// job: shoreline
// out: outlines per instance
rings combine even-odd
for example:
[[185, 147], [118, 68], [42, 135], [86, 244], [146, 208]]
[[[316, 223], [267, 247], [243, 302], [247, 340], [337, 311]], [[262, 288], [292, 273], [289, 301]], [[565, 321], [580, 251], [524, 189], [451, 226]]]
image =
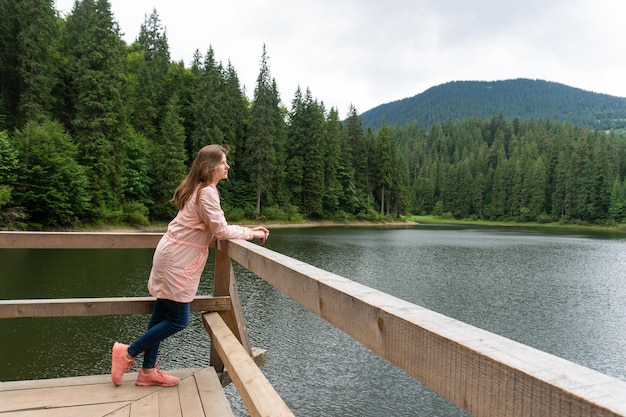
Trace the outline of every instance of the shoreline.
[[[497, 222], [441, 219], [436, 219], [429, 216], [414, 216], [411, 220], [401, 221], [379, 222], [369, 221], [347, 222], [319, 221], [313, 221], [298, 223], [262, 222], [254, 223], [250, 221], [234, 222], [229, 224], [249, 227], [262, 226], [271, 229], [305, 228], [342, 227], [373, 227], [380, 228], [407, 227], [430, 224], [466, 225], [484, 227], [494, 226], [499, 227], [527, 227], [543, 229], [589, 230], [626, 234], [626, 229], [625, 225], [608, 226], [550, 223], [543, 224], [535, 223]], [[80, 232], [141, 233], [164, 233], [167, 229], [167, 223], [146, 226], [110, 225], [89, 226], [65, 230], [55, 230], [59, 232]]]
[[[310, 228], [333, 227], [389, 227], [414, 226], [421, 223], [413, 221], [379, 222], [359, 222], [349, 223], [326, 221], [313, 221], [315, 222], [295, 223], [262, 223], [240, 222], [234, 222], [229, 224], [248, 227], [263, 226], [270, 230], [274, 229], [293, 228]], [[167, 229], [167, 224], [161, 225], [139, 226], [105, 225], [98, 227], [84, 227], [64, 231], [85, 232], [99, 232], [122, 233], [132, 232], [145, 233], [152, 233], [165, 232]]]

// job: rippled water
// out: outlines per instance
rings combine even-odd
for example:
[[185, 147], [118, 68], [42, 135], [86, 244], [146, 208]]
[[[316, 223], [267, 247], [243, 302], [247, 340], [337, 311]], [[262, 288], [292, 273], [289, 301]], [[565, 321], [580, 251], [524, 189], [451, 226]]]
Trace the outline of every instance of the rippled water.
[[[519, 228], [475, 228], [456, 226], [427, 226], [385, 229], [371, 228], [273, 229], [267, 247], [412, 302], [621, 379], [626, 379], [626, 259], [626, 239], [617, 234], [551, 232]], [[268, 361], [262, 370], [297, 416], [462, 416], [466, 414], [259, 279], [237, 266], [236, 274], [252, 345], [268, 349]], [[108, 373], [110, 346], [114, 340], [129, 341], [142, 332], [148, 317], [122, 317], [0, 320], [0, 338], [24, 343], [0, 343], [0, 380]], [[14, 298], [146, 295], [145, 287], [152, 254], [152, 250], [0, 250], [0, 298]], [[207, 365], [210, 342], [196, 315], [190, 328], [164, 342], [160, 362], [163, 369]], [[247, 415], [231, 386], [227, 390], [238, 415]], [[211, 293], [209, 264], [200, 293]]]

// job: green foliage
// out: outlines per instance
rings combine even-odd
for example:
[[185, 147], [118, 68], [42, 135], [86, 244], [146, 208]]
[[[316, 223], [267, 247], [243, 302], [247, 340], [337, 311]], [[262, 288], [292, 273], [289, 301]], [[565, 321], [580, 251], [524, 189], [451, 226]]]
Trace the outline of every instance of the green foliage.
[[181, 118], [179, 114], [178, 97], [174, 94], [166, 107], [161, 127], [160, 135], [153, 145], [152, 156], [152, 175], [153, 181], [151, 191], [153, 200], [152, 217], [165, 220], [172, 217], [176, 214], [176, 208], [171, 199], [177, 186], [185, 177], [187, 169], [185, 163], [186, 158], [185, 145], [185, 133]]
[[325, 179], [324, 174], [325, 165], [328, 161], [324, 161], [325, 127], [325, 120], [324, 109], [317, 101], [313, 99], [308, 89], [304, 97], [302, 97], [298, 88], [292, 106], [292, 111], [289, 117], [290, 121], [287, 131], [287, 183], [292, 193], [291, 198], [292, 204], [303, 209], [305, 216], [313, 218], [323, 218], [323, 204]]
[[7, 131], [0, 131], [0, 185], [13, 186], [17, 177], [17, 171], [19, 163], [19, 157], [18, 152], [12, 144]]
[[124, 157], [123, 150], [127, 132], [125, 98], [126, 89], [125, 64], [125, 49], [119, 33], [119, 29], [114, 20], [107, 0], [83, 0], [75, 3], [74, 9], [67, 22], [67, 50], [69, 63], [69, 86], [72, 93], [69, 98], [74, 111], [72, 122], [73, 135], [79, 149], [80, 161], [88, 170], [89, 185], [92, 198], [91, 214], [94, 218], [107, 217], [120, 210], [120, 201], [123, 188]]
[[123, 210], [124, 216], [123, 221], [128, 224], [134, 226], [146, 226], [150, 225], [149, 214], [148, 208], [141, 203], [137, 202], [128, 202], [123, 205]]
[[17, 151], [12, 145], [9, 139], [7, 131], [0, 131], [0, 227], [5, 227], [11, 225], [10, 216], [11, 208], [9, 205], [12, 199], [12, 190], [16, 183], [17, 176], [17, 172], [19, 165], [19, 155]]
[[38, 121], [50, 116], [55, 99], [52, 93], [53, 89], [58, 82], [58, 64], [55, 60], [55, 52], [58, 42], [58, 28], [54, 11], [50, 7], [50, 0], [31, 0], [16, 2], [16, 13], [18, 20], [17, 46], [19, 51], [19, 71], [22, 82], [21, 88], [19, 109], [21, 118], [27, 121]]
[[[403, 138], [399, 145], [417, 170], [410, 166], [409, 172], [416, 172], [411, 185], [411, 211], [415, 213], [432, 213], [439, 216], [449, 213], [456, 218], [471, 218], [493, 220], [538, 221], [542, 222], [560, 220], [568, 222], [605, 223], [610, 218], [614, 221], [622, 221], [621, 206], [625, 201], [620, 188], [624, 180], [624, 160], [620, 157], [626, 148], [626, 142], [612, 135], [566, 124], [559, 124], [546, 121], [520, 121], [516, 119], [510, 124], [500, 115], [486, 122], [476, 119], [463, 122], [451, 122], [435, 125], [426, 136], [422, 134], [414, 136], [420, 140], [416, 143], [403, 131], [414, 128], [407, 126], [394, 129], [396, 136]], [[432, 177], [429, 172], [435, 170], [438, 174]]]
[[626, 131], [625, 100], [586, 92], [553, 83], [527, 80], [451, 83], [428, 90], [419, 96], [380, 107], [361, 115], [351, 106], [343, 123], [334, 107], [327, 111], [308, 89], [296, 91], [288, 109], [281, 102], [276, 81], [271, 75], [265, 46], [252, 99], [246, 98], [233, 65], [219, 63], [211, 46], [204, 57], [197, 50], [191, 67], [170, 60], [168, 41], [156, 10], [146, 17], [136, 41], [129, 46], [123, 43], [108, 0], [78, 0], [68, 18], [58, 17], [47, 0], [0, 1], [0, 80], [0, 226], [8, 229], [67, 227], [84, 223], [124, 223], [143, 226], [150, 220], [168, 220], [176, 213], [171, 197], [199, 148], [209, 143], [229, 144], [230, 180], [220, 182], [222, 207], [230, 221], [253, 219], [296, 223], [310, 218], [346, 221], [402, 219], [407, 213], [434, 214], [444, 218], [616, 224], [626, 222], [626, 139], [617, 132]]
[[153, 172], [151, 160], [151, 143], [143, 136], [130, 129], [126, 136], [126, 140], [124, 144], [124, 181], [123, 185], [122, 200], [125, 204], [129, 202], [136, 202], [145, 206], [150, 206], [154, 201], [150, 193], [150, 188], [153, 182], [150, 174]]
[[55, 122], [48, 121], [41, 123], [29, 122], [24, 128], [16, 131], [14, 139], [20, 156], [19, 174], [14, 191], [14, 205], [23, 207], [29, 215], [29, 223], [54, 226], [77, 226], [87, 210], [90, 196], [87, 192], [87, 177], [84, 168], [76, 162], [77, 149], [61, 125]]
[[264, 46], [259, 73], [250, 112], [250, 118], [248, 136], [243, 151], [243, 162], [250, 181], [254, 186], [256, 201], [256, 211], [257, 215], [261, 213], [262, 202], [270, 204], [279, 199], [281, 192], [280, 182], [283, 178], [285, 158], [283, 151], [284, 147], [284, 120], [280, 106], [280, 100], [275, 81], [271, 76], [268, 64], [268, 57]]
[[19, 124], [18, 120], [19, 116], [18, 110], [19, 98], [21, 94], [20, 67], [19, 63], [20, 61], [21, 50], [18, 46], [17, 34], [19, 33], [20, 17], [17, 12], [17, 2], [13, 0], [1, 0], [0, 5], [0, 79], [2, 81], [2, 88], [0, 88], [0, 130], [12, 130]]

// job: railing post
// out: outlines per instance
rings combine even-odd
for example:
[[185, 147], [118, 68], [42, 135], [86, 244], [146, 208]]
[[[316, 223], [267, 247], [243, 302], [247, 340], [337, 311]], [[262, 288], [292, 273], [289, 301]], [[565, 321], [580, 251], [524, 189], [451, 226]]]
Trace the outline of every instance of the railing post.
[[[240, 299], [237, 288], [236, 281], [231, 261], [228, 252], [228, 240], [217, 242], [215, 253], [215, 266], [213, 296], [226, 296], [230, 297], [231, 307], [228, 311], [220, 311], [219, 314], [248, 353], [252, 357], [252, 350], [249, 339]], [[224, 365], [212, 342], [210, 353], [210, 364], [215, 368], [218, 373], [223, 372]]]

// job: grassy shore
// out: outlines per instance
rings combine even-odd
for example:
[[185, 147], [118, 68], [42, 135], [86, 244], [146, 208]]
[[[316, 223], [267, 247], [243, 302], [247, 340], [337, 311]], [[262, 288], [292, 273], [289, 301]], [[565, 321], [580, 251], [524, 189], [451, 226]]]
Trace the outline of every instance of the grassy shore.
[[[413, 215], [399, 220], [374, 222], [370, 221], [341, 222], [325, 221], [311, 221], [294, 223], [267, 221], [255, 221], [251, 220], [232, 223], [247, 226], [263, 225], [269, 229], [292, 228], [335, 227], [341, 226], [352, 227], [390, 227], [407, 226], [421, 224], [455, 224], [485, 226], [512, 227], [530, 227], [554, 229], [607, 231], [607, 232], [626, 233], [626, 224], [612, 226], [569, 224], [560, 223], [516, 222], [478, 220], [460, 220], [430, 216], [423, 216]], [[102, 225], [90, 226], [72, 230], [77, 231], [136, 232], [164, 232], [167, 228], [167, 222], [145, 226], [113, 225]]]
[[433, 216], [418, 216], [416, 215], [406, 218], [411, 221], [420, 224], [434, 223], [441, 224], [460, 224], [484, 226], [498, 226], [503, 227], [507, 226], [516, 227], [531, 227], [555, 229], [580, 230], [593, 230], [626, 233], [626, 224], [621, 224], [612, 226], [573, 224], [569, 224], [557, 222], [550, 223], [528, 222], [512, 222], [498, 221], [476, 220], [459, 220], [444, 218]]

